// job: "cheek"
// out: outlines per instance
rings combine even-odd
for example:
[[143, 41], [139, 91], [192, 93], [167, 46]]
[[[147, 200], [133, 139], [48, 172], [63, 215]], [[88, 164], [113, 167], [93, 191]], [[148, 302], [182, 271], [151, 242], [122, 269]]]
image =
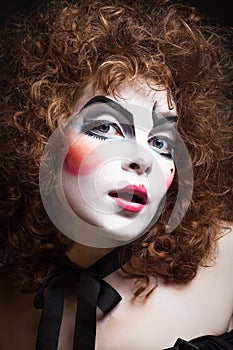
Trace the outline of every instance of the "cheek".
[[173, 162], [171, 161], [166, 161], [166, 163], [163, 163], [162, 167], [165, 183], [167, 191], [168, 190], [174, 178], [175, 172], [175, 167]]
[[97, 151], [95, 152], [94, 150], [96, 146], [96, 142], [89, 139], [88, 140], [85, 136], [80, 139], [72, 145], [66, 155], [64, 162], [63, 169], [68, 173], [75, 176], [80, 175], [87, 175], [91, 173], [97, 169], [101, 161], [100, 157]]

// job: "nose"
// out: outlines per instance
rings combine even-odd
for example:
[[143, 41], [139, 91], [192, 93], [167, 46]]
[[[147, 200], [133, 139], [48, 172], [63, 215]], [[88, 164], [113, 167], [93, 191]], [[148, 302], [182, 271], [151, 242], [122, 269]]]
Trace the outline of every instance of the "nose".
[[137, 158], [129, 160], [123, 160], [122, 163], [122, 169], [126, 171], [136, 172], [138, 175], [144, 174], [148, 175], [151, 172], [152, 168], [152, 158], [151, 160], [148, 156], [147, 158], [141, 157], [137, 157]]

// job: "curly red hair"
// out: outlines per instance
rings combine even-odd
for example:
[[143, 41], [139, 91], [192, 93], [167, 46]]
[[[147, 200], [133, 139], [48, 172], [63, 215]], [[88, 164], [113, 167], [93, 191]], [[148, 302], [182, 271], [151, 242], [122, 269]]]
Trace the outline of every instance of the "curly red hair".
[[148, 84], [152, 82], [163, 85], [175, 101], [179, 116], [178, 129], [189, 151], [192, 160], [194, 175], [194, 188], [192, 200], [184, 218], [173, 232], [166, 233], [165, 226], [176, 200], [177, 185], [175, 180], [168, 193], [166, 209], [154, 227], [145, 236], [121, 249], [121, 259], [127, 254], [131, 257], [126, 269], [131, 276], [143, 277], [147, 282], [150, 275], [170, 283], [184, 283], [193, 279], [200, 264], [207, 264], [213, 252], [222, 227], [221, 220], [227, 221], [232, 220], [232, 134], [233, 128], [231, 114], [231, 77], [232, 59], [229, 44], [230, 27], [224, 29], [197, 15], [194, 8], [167, 0], [146, 2], [125, 0], [83, 0], [76, 2], [62, 1], [45, 1], [26, 18], [20, 16], [12, 19], [1, 33], [0, 61], [1, 77], [1, 180], [3, 195], [1, 201], [1, 226], [0, 241], [2, 249], [6, 252], [5, 260], [15, 271], [22, 289], [32, 291], [36, 289], [50, 269], [67, 258], [66, 253], [72, 245], [71, 241], [63, 236], [50, 221], [42, 205], [38, 182], [39, 164], [44, 147], [49, 137], [58, 125], [70, 115], [75, 104], [89, 82], [106, 92], [116, 94], [120, 84], [131, 82], [141, 76]]

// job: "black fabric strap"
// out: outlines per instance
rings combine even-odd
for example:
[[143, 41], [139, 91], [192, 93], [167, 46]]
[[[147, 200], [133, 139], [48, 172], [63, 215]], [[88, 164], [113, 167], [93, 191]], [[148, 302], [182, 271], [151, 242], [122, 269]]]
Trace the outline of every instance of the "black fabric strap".
[[115, 289], [102, 279], [120, 267], [120, 263], [118, 260], [117, 248], [105, 256], [98, 261], [86, 270], [80, 270], [71, 265], [67, 265], [57, 268], [50, 272], [36, 295], [34, 302], [34, 307], [43, 309], [41, 315], [37, 338], [36, 350], [56, 350], [58, 345], [59, 334], [63, 313], [65, 291], [68, 286], [77, 283], [79, 284], [77, 300], [78, 300], [75, 325], [73, 348], [75, 350], [94, 350], [95, 346], [96, 326], [96, 309], [97, 305], [105, 314], [118, 304], [122, 298]]
[[187, 341], [184, 340], [179, 338], [178, 339], [175, 344], [174, 347], [165, 349], [163, 350], [196, 350], [194, 349], [201, 350], [233, 350], [233, 330], [230, 331], [225, 333], [219, 336], [209, 335], [203, 336]]
[[[65, 287], [58, 287], [50, 286], [47, 292], [46, 297], [41, 316], [37, 341], [36, 349], [51, 350], [56, 350], [58, 344], [59, 332], [62, 318], [64, 301], [64, 297]], [[35, 303], [36, 307], [38, 305]]]

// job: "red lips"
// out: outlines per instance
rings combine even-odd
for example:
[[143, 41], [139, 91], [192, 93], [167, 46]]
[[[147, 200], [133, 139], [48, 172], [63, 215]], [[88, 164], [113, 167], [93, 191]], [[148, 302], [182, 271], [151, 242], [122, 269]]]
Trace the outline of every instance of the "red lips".
[[112, 191], [108, 194], [115, 202], [118, 206], [126, 211], [131, 212], [138, 212], [142, 210], [145, 206], [147, 202], [147, 191], [144, 185], [129, 185], [125, 187], [116, 191]]

